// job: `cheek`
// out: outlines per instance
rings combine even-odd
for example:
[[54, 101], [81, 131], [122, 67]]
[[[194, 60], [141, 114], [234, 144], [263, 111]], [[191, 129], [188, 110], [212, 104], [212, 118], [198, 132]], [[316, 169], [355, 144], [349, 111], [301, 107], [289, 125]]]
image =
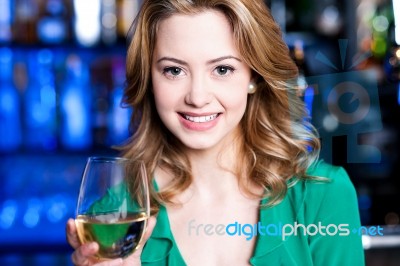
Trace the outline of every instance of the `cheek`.
[[173, 104], [172, 98], [167, 96], [169, 95], [163, 90], [159, 88], [154, 88], [153, 92], [156, 108], [159, 113], [160, 116], [162, 116], [162, 112], [171, 108]]
[[157, 113], [163, 124], [168, 127], [168, 122], [170, 119], [170, 112], [173, 108], [173, 104], [170, 100], [171, 98], [167, 96], [164, 90], [160, 89], [160, 87], [153, 87], [153, 94]]
[[167, 97], [170, 93], [168, 87], [163, 84], [158, 74], [156, 73], [152, 73], [152, 74], [153, 94], [157, 110], [163, 109], [167, 107], [171, 98], [172, 97]]
[[178, 87], [164, 82], [165, 83], [153, 83], [153, 93], [156, 109], [160, 117], [163, 120], [170, 116], [182, 102], [182, 96]]
[[220, 90], [224, 92], [221, 98], [226, 108], [231, 108], [231, 112], [234, 107], [236, 110], [236, 112], [244, 112], [247, 104], [248, 92], [248, 86], [250, 82], [251, 78], [250, 71], [244, 73], [240, 73], [240, 75], [236, 76], [226, 84], [224, 89]]
[[229, 91], [221, 95], [222, 102], [225, 107], [225, 108], [234, 109], [238, 112], [243, 112], [246, 106], [247, 102], [247, 98], [248, 94], [247, 93], [247, 89], [239, 88], [234, 89], [236, 90]]

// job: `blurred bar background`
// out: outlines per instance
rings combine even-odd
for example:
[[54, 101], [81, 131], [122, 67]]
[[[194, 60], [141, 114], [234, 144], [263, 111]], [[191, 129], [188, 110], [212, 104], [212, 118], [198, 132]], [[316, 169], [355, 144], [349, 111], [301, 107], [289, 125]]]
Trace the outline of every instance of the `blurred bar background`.
[[[0, 265], [71, 265], [69, 257], [72, 250], [66, 243], [64, 229], [66, 220], [74, 214], [80, 179], [87, 156], [94, 155], [117, 155], [112, 146], [122, 144], [130, 134], [128, 127], [131, 110], [120, 105], [125, 78], [126, 34], [141, 4], [141, 0], [0, 0]], [[400, 261], [400, 217], [400, 82], [400, 0], [266, 0], [283, 31], [285, 39], [300, 70], [298, 85], [304, 87], [304, 100], [310, 111], [313, 123], [319, 130], [323, 146], [321, 157], [331, 163], [345, 167], [357, 189], [361, 219], [364, 226], [383, 226], [384, 236], [364, 236], [363, 242], [366, 251], [367, 265], [398, 265]], [[341, 92], [342, 85], [354, 84], [357, 90]]]

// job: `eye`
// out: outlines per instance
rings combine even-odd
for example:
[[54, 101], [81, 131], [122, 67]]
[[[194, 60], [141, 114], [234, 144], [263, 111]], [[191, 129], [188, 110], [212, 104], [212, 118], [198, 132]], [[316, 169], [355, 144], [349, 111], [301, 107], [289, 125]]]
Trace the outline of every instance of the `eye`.
[[227, 66], [219, 66], [215, 68], [216, 73], [220, 76], [225, 76], [229, 74], [234, 72], [235, 69], [233, 67]]
[[182, 69], [178, 67], [168, 67], [163, 70], [163, 74], [174, 77], [180, 76], [182, 73]]

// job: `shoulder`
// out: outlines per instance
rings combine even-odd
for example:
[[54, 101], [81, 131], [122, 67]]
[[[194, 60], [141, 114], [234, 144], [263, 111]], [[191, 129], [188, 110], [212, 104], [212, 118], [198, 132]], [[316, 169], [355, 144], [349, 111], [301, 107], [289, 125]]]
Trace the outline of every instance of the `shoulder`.
[[333, 166], [322, 161], [318, 161], [306, 172], [310, 176], [325, 178], [327, 182], [317, 182], [310, 179], [302, 181], [303, 188], [304, 196], [302, 207], [298, 213], [297, 217], [300, 222], [308, 225], [313, 224], [317, 224], [324, 232], [308, 236], [308, 240], [312, 258], [315, 265], [364, 265], [364, 256], [361, 237], [358, 233], [361, 225], [360, 220], [357, 197], [355, 188], [349, 176], [343, 167]]
[[334, 166], [325, 162], [321, 160], [313, 164], [307, 171], [307, 176], [314, 178], [323, 179], [321, 180], [315, 180], [309, 179], [305, 181], [308, 189], [308, 193], [317, 193], [341, 195], [346, 195], [351, 196], [355, 193], [355, 189], [353, 184], [348, 174], [344, 168], [339, 166]]
[[307, 169], [307, 173], [310, 177], [311, 176], [323, 177], [331, 179], [338, 179], [343, 181], [343, 179], [348, 179], [348, 176], [346, 172], [343, 167], [339, 166], [335, 166], [327, 163], [323, 160], [318, 160]]
[[322, 217], [336, 216], [337, 219], [348, 217], [351, 213], [356, 214], [358, 213], [358, 206], [356, 190], [349, 176], [343, 167], [335, 166], [329, 164], [323, 161], [318, 161], [313, 166], [308, 169], [307, 174], [312, 177], [325, 179], [322, 181], [317, 181], [310, 179], [303, 181], [304, 205], [305, 209], [304, 211], [315, 218]]

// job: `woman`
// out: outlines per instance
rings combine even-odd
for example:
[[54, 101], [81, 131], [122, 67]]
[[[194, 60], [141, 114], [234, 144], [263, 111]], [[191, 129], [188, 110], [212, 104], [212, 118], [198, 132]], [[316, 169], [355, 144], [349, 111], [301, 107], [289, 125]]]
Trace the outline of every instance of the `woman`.
[[149, 0], [144, 2], [136, 21], [127, 56], [127, 87], [125, 93], [125, 103], [133, 107], [136, 115], [131, 120], [136, 133], [125, 147], [125, 156], [144, 160], [151, 175], [152, 193], [152, 204], [157, 221], [150, 219], [143, 247], [128, 258], [99, 263], [91, 257], [98, 248], [96, 243], [81, 245], [77, 239], [75, 227], [71, 219], [67, 226], [68, 241], [76, 249], [71, 258], [76, 265], [312, 265], [364, 265], [360, 235], [349, 232], [360, 226], [355, 191], [344, 169], [317, 161], [319, 142], [312, 126], [305, 122], [304, 106], [296, 96], [301, 93], [290, 81], [296, 79], [297, 71], [278, 28], [262, 0]]

